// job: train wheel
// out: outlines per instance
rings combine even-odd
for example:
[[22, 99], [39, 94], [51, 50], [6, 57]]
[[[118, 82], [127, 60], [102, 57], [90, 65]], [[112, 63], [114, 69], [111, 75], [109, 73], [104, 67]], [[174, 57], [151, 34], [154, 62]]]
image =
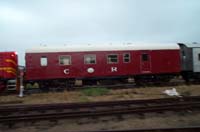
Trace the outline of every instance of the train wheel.
[[164, 83], [168, 83], [173, 77], [174, 76], [166, 75], [145, 75], [141, 76], [136, 76], [135, 75], [134, 80], [136, 84], [136, 85], [140, 86], [153, 85], [162, 85]]
[[66, 88], [68, 91], [73, 90], [75, 90], [73, 88], [75, 84], [75, 79], [68, 79], [70, 80], [66, 80]]
[[97, 85], [97, 81], [95, 80], [83, 80], [83, 85]]
[[48, 82], [39, 82], [39, 87], [41, 91], [45, 92], [49, 92], [50, 89], [49, 86]]
[[193, 78], [192, 74], [191, 74], [188, 72], [182, 72], [182, 74], [181, 74], [183, 79], [185, 80], [186, 84], [190, 84], [190, 83]]
[[135, 78], [134, 76], [134, 81], [137, 86], [144, 86], [144, 82], [145, 83], [143, 79], [138, 76], [136, 76]]
[[97, 81], [100, 83], [98, 84], [105, 85], [114, 85], [115, 83], [113, 79], [104, 79]]

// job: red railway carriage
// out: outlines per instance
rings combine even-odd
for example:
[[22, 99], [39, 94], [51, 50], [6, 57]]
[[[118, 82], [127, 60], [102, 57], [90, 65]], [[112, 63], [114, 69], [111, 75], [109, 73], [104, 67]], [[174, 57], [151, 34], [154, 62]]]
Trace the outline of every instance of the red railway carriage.
[[6, 88], [6, 84], [8, 80], [12, 79], [16, 79], [17, 75], [17, 71], [18, 61], [17, 53], [15, 52], [0, 52], [0, 91], [2, 91]]
[[98, 78], [121, 77], [133, 77], [137, 80], [145, 77], [155, 78], [155, 76], [160, 75], [159, 80], [162, 74], [167, 76], [176, 74], [180, 73], [180, 51], [179, 47], [176, 43], [172, 44], [134, 44], [128, 43], [130, 44], [96, 45], [79, 45], [67, 46], [60, 48], [54, 48], [42, 47], [34, 49], [30, 49], [26, 51], [26, 81], [33, 81], [50, 80], [51, 83], [53, 79], [54, 80], [84, 79]]

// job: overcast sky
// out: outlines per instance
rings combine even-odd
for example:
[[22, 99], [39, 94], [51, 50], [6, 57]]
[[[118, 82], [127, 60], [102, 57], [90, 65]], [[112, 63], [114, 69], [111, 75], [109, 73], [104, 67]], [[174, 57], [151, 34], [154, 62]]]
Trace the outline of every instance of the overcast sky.
[[200, 0], [0, 0], [0, 51], [8, 51], [13, 50], [18, 51], [20, 59], [20, 64], [24, 65], [24, 53], [26, 48], [33, 47], [37, 47], [44, 44], [48, 46], [55, 45], [61, 46], [66, 44], [75, 43], [92, 43], [92, 44], [104, 42], [181, 42], [200, 42]]

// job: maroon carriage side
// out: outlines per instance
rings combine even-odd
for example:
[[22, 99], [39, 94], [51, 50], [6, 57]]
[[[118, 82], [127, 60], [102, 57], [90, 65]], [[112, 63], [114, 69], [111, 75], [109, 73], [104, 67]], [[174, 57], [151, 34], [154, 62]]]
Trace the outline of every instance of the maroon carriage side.
[[75, 80], [80, 79], [84, 80], [91, 79], [99, 80], [103, 79], [116, 78], [124, 78], [133, 77], [137, 81], [141, 81], [144, 79], [152, 79], [152, 78], [161, 80], [162, 79], [166, 81], [175, 75], [180, 74], [180, 48], [176, 43], [172, 44], [151, 44], [148, 43], [144, 44], [137, 44], [95, 45], [81, 45], [67, 46], [60, 48], [56, 48], [42, 47], [38, 48], [30, 49], [26, 51], [26, 80], [30, 82], [37, 82], [43, 85], [47, 84], [54, 85], [58, 82], [64, 85], [70, 81], [74, 82]]

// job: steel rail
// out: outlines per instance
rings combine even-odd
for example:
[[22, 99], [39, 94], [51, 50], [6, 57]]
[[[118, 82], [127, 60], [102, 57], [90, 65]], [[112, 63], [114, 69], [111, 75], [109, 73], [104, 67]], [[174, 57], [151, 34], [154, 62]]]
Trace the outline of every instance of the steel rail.
[[56, 110], [61, 109], [59, 110], [70, 109], [88, 108], [95, 107], [105, 107], [112, 106], [112, 107], [116, 106], [120, 106], [137, 105], [144, 105], [157, 104], [172, 103], [191, 102], [199, 102], [200, 100], [200, 96], [192, 96], [190, 97], [167, 98], [159, 99], [155, 99], [135, 100], [109, 101], [96, 102], [82, 103], [67, 103], [49, 104], [44, 104], [26, 105], [13, 105], [1, 106], [0, 109], [0, 114], [4, 113], [15, 112], [20, 112], [20, 111], [24, 112], [28, 111], [32, 111], [41, 110], [39, 111], [46, 110]]
[[89, 131], [69, 131], [72, 132], [199, 132], [200, 130], [200, 126], [188, 126], [190, 127], [185, 127], [169, 128], [156, 128], [144, 129], [140, 129], [124, 130], [105, 130]]
[[[90, 85], [78, 86], [74, 86], [70, 88], [51, 88], [50, 90], [46, 90], [49, 91], [58, 92], [66, 90], [68, 91], [77, 90], [81, 90], [89, 88], [102, 88], [117, 89], [123, 89], [134, 88], [138, 88], [146, 86], [151, 87], [161, 87], [172, 86], [176, 86], [181, 85], [186, 83], [180, 82], [169, 82], [171, 83], [163, 84], [156, 84], [140, 85], [136, 85], [135, 83], [121, 84], [105, 85]], [[46, 92], [47, 91], [38, 88], [39, 89], [35, 88], [25, 88], [25, 93], [29, 94], [34, 93], [42, 93]]]
[[119, 115], [124, 114], [137, 114], [151, 112], [171, 111], [178, 111], [185, 110], [190, 109], [188, 110], [200, 109], [200, 102], [196, 102], [192, 103], [191, 102], [189, 103], [173, 104], [169, 104], [153, 106], [146, 106], [130, 108], [120, 108], [110, 109], [108, 106], [108, 109], [104, 110], [96, 110], [92, 109], [90, 110], [74, 111], [70, 112], [66, 112], [56, 113], [58, 112], [51, 113], [47, 113], [28, 115], [21, 115], [13, 116], [1, 117], [0, 120], [1, 123], [10, 122], [28, 121], [33, 120], [47, 120], [53, 119], [53, 120], [57, 119], [68, 118], [74, 118], [87, 117], [91, 117], [96, 116], [94, 117], [101, 116]]

